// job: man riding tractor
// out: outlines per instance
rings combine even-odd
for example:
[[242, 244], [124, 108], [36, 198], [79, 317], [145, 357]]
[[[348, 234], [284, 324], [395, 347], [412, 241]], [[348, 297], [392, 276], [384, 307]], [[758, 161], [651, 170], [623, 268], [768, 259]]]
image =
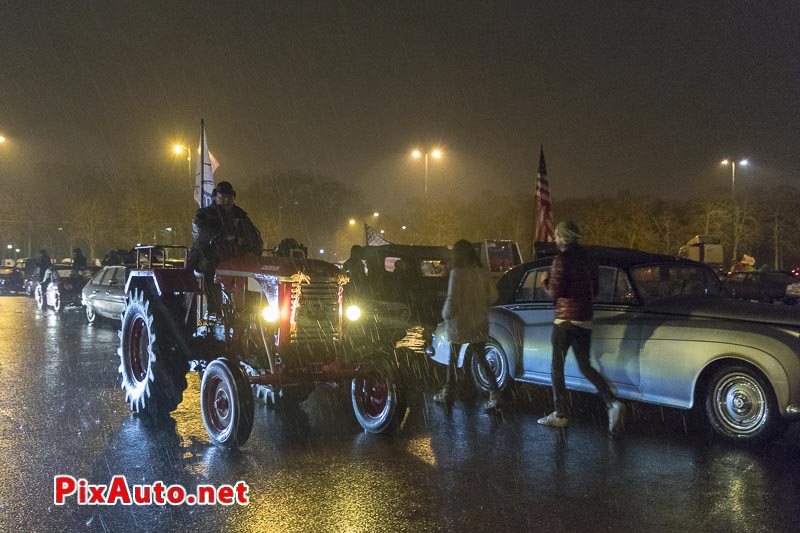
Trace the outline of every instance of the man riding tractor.
[[212, 205], [198, 209], [193, 219], [193, 230], [194, 242], [189, 252], [185, 268], [199, 271], [203, 276], [203, 287], [208, 303], [209, 314], [217, 313], [220, 309], [221, 301], [219, 290], [213, 282], [216, 268], [219, 263], [230, 258], [249, 255], [261, 256], [263, 244], [260, 233], [250, 220], [246, 212], [234, 204], [236, 194], [230, 182], [222, 181], [212, 190]]

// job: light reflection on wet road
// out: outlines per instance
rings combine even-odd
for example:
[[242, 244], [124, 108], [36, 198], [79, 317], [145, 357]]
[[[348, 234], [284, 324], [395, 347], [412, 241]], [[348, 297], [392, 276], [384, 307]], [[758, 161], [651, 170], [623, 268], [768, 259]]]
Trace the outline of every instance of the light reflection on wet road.
[[[604, 433], [605, 419], [595, 395], [575, 395], [577, 410], [573, 425], [564, 431], [538, 427], [535, 420], [549, 409], [546, 390], [524, 387], [516, 404], [498, 416], [482, 413], [479, 399], [466, 400], [448, 411], [430, 402], [431, 392], [414, 395], [406, 432], [396, 439], [364, 435], [354, 418], [346, 394], [319, 387], [298, 412], [272, 412], [257, 401], [255, 425], [251, 439], [241, 451], [228, 451], [210, 446], [200, 417], [197, 376], [191, 373], [185, 399], [167, 425], [131, 415], [117, 383], [116, 330], [108, 325], [87, 326], [77, 309], [58, 317], [51, 311], [39, 312], [31, 299], [4, 296], [0, 301], [0, 530], [39, 531], [193, 531], [607, 531], [800, 531], [800, 428], [797, 424], [775, 443], [758, 449], [739, 448], [712, 439], [700, 420], [675, 410], [633, 404], [634, 419], [623, 438], [614, 440]], [[244, 480], [250, 485], [250, 505], [225, 507], [139, 506], [80, 507], [70, 500], [64, 507], [53, 505], [53, 475], [83, 477], [94, 483], [107, 483], [113, 475], [126, 475], [130, 483], [180, 483], [189, 488], [201, 483], [223, 484]]]

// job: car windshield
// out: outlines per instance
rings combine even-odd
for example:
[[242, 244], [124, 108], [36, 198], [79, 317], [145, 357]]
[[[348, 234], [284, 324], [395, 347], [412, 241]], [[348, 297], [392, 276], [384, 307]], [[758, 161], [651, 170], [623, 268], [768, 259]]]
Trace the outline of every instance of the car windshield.
[[718, 295], [723, 293], [722, 285], [712, 271], [707, 267], [683, 264], [654, 264], [635, 267], [631, 269], [631, 277], [636, 290], [640, 297], [645, 303], [662, 298], [686, 295]]

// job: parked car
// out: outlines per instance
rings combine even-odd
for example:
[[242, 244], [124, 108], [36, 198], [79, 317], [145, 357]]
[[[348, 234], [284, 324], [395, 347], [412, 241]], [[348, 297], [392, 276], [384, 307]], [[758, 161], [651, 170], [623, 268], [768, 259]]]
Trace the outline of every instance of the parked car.
[[88, 324], [95, 323], [101, 317], [116, 321], [120, 320], [126, 304], [125, 284], [129, 269], [125, 266], [107, 266], [99, 270], [83, 288], [81, 302], [84, 307]]
[[40, 309], [51, 307], [59, 314], [66, 306], [77, 306], [81, 304], [81, 291], [97, 269], [93, 268], [74, 269], [67, 265], [54, 265], [46, 271], [41, 283], [35, 283], [34, 294], [37, 305]]
[[[690, 260], [623, 249], [589, 247], [599, 263], [599, 293], [595, 301], [592, 323], [592, 362], [612, 384], [620, 398], [688, 409], [701, 405], [712, 428], [721, 435], [737, 441], [760, 442], [774, 437], [791, 421], [800, 420], [800, 316], [793, 308], [738, 301], [727, 297], [710, 267]], [[499, 303], [489, 310], [490, 338], [485, 351], [502, 390], [516, 381], [551, 386], [551, 333], [555, 307], [542, 287], [549, 272], [552, 256], [528, 262], [510, 271], [498, 282]], [[569, 389], [594, 392], [593, 385], [581, 375], [573, 356], [568, 358], [565, 366], [566, 384]], [[467, 349], [462, 348], [458, 363], [468, 369], [479, 389], [488, 390], [488, 381]], [[440, 324], [429, 352], [435, 362], [446, 364], [449, 352], [444, 329]]]
[[16, 266], [21, 272], [23, 277], [22, 285], [23, 283], [23, 292], [29, 297], [33, 297], [33, 288], [35, 283], [39, 278], [39, 268], [35, 259], [27, 258], [17, 259]]
[[9, 294], [11, 293], [18, 294], [24, 291], [23, 282], [24, 280], [22, 271], [15, 267], [0, 267], [0, 294]]
[[731, 297], [749, 300], [754, 300], [767, 303], [782, 302], [791, 305], [795, 305], [800, 297], [800, 283], [795, 277], [779, 272], [734, 272], [723, 282]]

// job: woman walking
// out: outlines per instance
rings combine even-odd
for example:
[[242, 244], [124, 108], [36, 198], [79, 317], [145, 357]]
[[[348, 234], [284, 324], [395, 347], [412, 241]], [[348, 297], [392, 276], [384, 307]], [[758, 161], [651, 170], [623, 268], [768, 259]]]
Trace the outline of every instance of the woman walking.
[[453, 247], [453, 263], [450, 273], [448, 291], [442, 312], [450, 345], [450, 357], [445, 384], [442, 390], [434, 395], [434, 401], [442, 403], [452, 403], [454, 398], [456, 362], [460, 345], [466, 343], [470, 345], [472, 356], [476, 357], [483, 373], [487, 377], [490, 389], [489, 399], [483, 407], [487, 410], [494, 409], [503, 403], [496, 381], [495, 375], [485, 357], [485, 344], [488, 339], [488, 308], [496, 301], [497, 295], [496, 288], [488, 270], [482, 266], [471, 244], [465, 240], [458, 240]]

